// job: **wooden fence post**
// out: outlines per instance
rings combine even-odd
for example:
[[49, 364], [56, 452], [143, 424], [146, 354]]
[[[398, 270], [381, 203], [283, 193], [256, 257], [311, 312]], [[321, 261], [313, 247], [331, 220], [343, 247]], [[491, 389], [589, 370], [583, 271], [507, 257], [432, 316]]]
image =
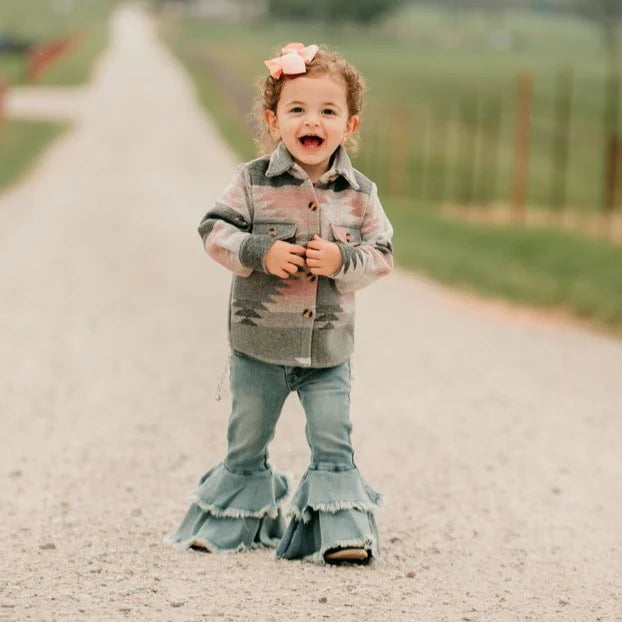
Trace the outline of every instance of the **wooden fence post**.
[[619, 180], [616, 174], [616, 167], [617, 155], [619, 147], [618, 126], [618, 116], [619, 86], [620, 80], [618, 74], [611, 74], [607, 84], [606, 100], [604, 114], [605, 153], [604, 170], [604, 183], [602, 207], [605, 214], [612, 212], [615, 206], [616, 198], [619, 193], [618, 184]]
[[364, 120], [364, 132], [361, 132], [360, 139], [360, 151], [357, 157], [361, 169], [365, 174], [370, 176], [374, 174], [372, 172], [373, 160], [373, 155], [372, 151], [373, 147], [373, 141], [371, 132], [372, 122], [370, 122], [371, 117], [368, 111]]
[[619, 139], [617, 145], [616, 160], [616, 168], [615, 166], [616, 173], [615, 180], [616, 178], [615, 187], [616, 192], [614, 196], [614, 206], [619, 207], [621, 202], [622, 196], [622, 145]]
[[424, 202], [428, 197], [428, 191], [430, 174], [431, 128], [431, 117], [426, 106], [422, 117], [423, 121], [421, 125], [420, 172], [420, 190], [419, 195]]
[[407, 172], [405, 186], [405, 194], [410, 197], [420, 196], [421, 163], [422, 159], [421, 154], [421, 140], [422, 130], [421, 117], [419, 111], [413, 114], [411, 126], [412, 130], [407, 138], [406, 151], [406, 168]]
[[445, 189], [447, 172], [448, 144], [448, 123], [446, 115], [438, 111], [434, 118], [434, 125], [435, 129], [434, 140], [432, 144], [436, 145], [436, 152], [433, 161], [436, 162], [435, 172], [433, 176], [433, 183], [431, 186], [432, 191], [430, 194], [431, 199], [435, 200], [439, 203], [442, 203], [445, 197]]
[[464, 206], [468, 206], [473, 200], [475, 171], [476, 167], [477, 106], [477, 101], [468, 97], [463, 99], [460, 105], [460, 127], [462, 138], [462, 148], [458, 155], [461, 161], [457, 164], [462, 168], [463, 173], [459, 191], [459, 200]]
[[408, 140], [412, 127], [410, 110], [401, 107], [396, 110], [392, 116], [392, 124], [391, 141], [389, 157], [390, 166], [389, 171], [388, 190], [389, 194], [395, 196], [404, 194], [406, 175], [406, 155]]
[[5, 114], [5, 107], [6, 95], [8, 91], [9, 83], [3, 80], [0, 80], [0, 123], [4, 122]]
[[[376, 179], [378, 174], [377, 163], [377, 135], [375, 129], [375, 117], [371, 115], [368, 115], [365, 137], [362, 146], [362, 154], [365, 164], [365, 174], [372, 178]], [[378, 187], [381, 187], [377, 180]]]
[[379, 189], [385, 194], [388, 190], [388, 168], [390, 164], [388, 156], [386, 152], [386, 145], [389, 141], [386, 139], [385, 124], [381, 119], [383, 118], [379, 115], [375, 122], [371, 133], [373, 148], [373, 175]]
[[530, 134], [531, 124], [530, 120], [532, 103], [532, 75], [524, 71], [519, 73], [517, 85], [516, 119], [514, 174], [514, 185], [512, 211], [514, 223], [525, 224], [525, 201], [527, 192]]

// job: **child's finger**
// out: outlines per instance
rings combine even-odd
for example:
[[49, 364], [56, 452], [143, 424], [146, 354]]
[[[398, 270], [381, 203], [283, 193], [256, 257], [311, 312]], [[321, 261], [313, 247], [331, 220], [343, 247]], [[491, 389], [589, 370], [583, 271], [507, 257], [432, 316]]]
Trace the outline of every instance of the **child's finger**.
[[290, 254], [287, 260], [289, 262], [296, 265], [301, 267], [305, 265], [305, 259], [302, 257], [298, 255], [294, 254]]
[[299, 245], [291, 244], [290, 243], [289, 251], [298, 255], [304, 255], [306, 251], [305, 247]]
[[286, 263], [283, 267], [284, 270], [289, 273], [292, 274], [296, 273], [298, 270], [298, 266], [297, 266], [292, 263]]
[[315, 258], [308, 258], [307, 261], [307, 265], [310, 267], [315, 267], [319, 266], [320, 262], [320, 260]]
[[316, 258], [320, 255], [320, 251], [315, 249], [307, 249], [307, 257], [312, 257]]
[[319, 249], [321, 249], [323, 240], [319, 239], [318, 240], [314, 239], [307, 244], [307, 250], [310, 248], [318, 250]]

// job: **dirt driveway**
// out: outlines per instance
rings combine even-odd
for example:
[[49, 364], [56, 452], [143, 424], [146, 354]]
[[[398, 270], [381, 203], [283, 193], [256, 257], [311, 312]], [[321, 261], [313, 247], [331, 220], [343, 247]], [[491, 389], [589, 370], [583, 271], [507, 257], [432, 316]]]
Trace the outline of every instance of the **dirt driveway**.
[[[622, 343], [614, 339], [454, 296], [420, 278], [399, 271], [360, 293], [353, 391], [353, 438], [359, 470], [386, 498], [377, 516], [384, 559], [370, 568], [338, 568], [275, 560], [267, 549], [234, 555], [210, 555], [164, 547], [161, 538], [178, 524], [198, 476], [223, 456], [229, 396], [215, 402], [214, 393], [226, 359], [226, 313], [229, 275], [205, 255], [195, 227], [233, 170], [235, 159], [197, 103], [188, 77], [154, 37], [145, 15], [135, 8], [120, 7], [112, 19], [112, 40], [82, 101], [74, 128], [52, 146], [26, 180], [0, 197], [0, 416], [3, 444], [0, 454], [0, 620], [275, 620], [558, 621], [622, 621]], [[275, 466], [300, 478], [309, 460], [302, 409], [293, 397], [287, 403], [269, 455]]]

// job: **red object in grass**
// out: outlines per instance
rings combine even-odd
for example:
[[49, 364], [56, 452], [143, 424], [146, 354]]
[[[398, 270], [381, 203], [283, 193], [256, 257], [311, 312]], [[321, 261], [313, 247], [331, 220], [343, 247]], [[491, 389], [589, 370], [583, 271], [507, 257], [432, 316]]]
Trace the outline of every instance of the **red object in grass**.
[[79, 43], [83, 36], [82, 32], [75, 35], [61, 39], [40, 44], [32, 47], [29, 53], [27, 61], [27, 73], [29, 80], [34, 80], [47, 68], [49, 64]]
[[4, 108], [6, 96], [10, 84], [6, 81], [0, 80], [0, 121], [4, 120]]

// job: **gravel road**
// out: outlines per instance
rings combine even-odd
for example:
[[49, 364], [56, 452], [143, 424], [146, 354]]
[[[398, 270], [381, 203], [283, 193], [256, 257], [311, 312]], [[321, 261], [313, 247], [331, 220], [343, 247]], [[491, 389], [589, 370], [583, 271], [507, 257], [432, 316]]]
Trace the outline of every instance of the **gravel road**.
[[[400, 270], [359, 293], [353, 391], [353, 441], [361, 474], [386, 497], [377, 515], [384, 558], [376, 566], [341, 568], [275, 560], [269, 550], [222, 556], [168, 548], [161, 543], [182, 517], [198, 476], [224, 455], [229, 394], [219, 403], [213, 397], [226, 360], [226, 317], [229, 274], [205, 255], [196, 231], [197, 223], [232, 173], [236, 159], [200, 108], [188, 76], [157, 40], [144, 12], [122, 5], [113, 15], [111, 44], [98, 63], [94, 78], [73, 110], [74, 128], [54, 143], [22, 183], [0, 196], [0, 421], [4, 440], [0, 458], [0, 620], [269, 620], [558, 621], [622, 621], [622, 342], [584, 328], [470, 299]], [[302, 407], [290, 396], [269, 454], [274, 465], [300, 478], [309, 460]]]

